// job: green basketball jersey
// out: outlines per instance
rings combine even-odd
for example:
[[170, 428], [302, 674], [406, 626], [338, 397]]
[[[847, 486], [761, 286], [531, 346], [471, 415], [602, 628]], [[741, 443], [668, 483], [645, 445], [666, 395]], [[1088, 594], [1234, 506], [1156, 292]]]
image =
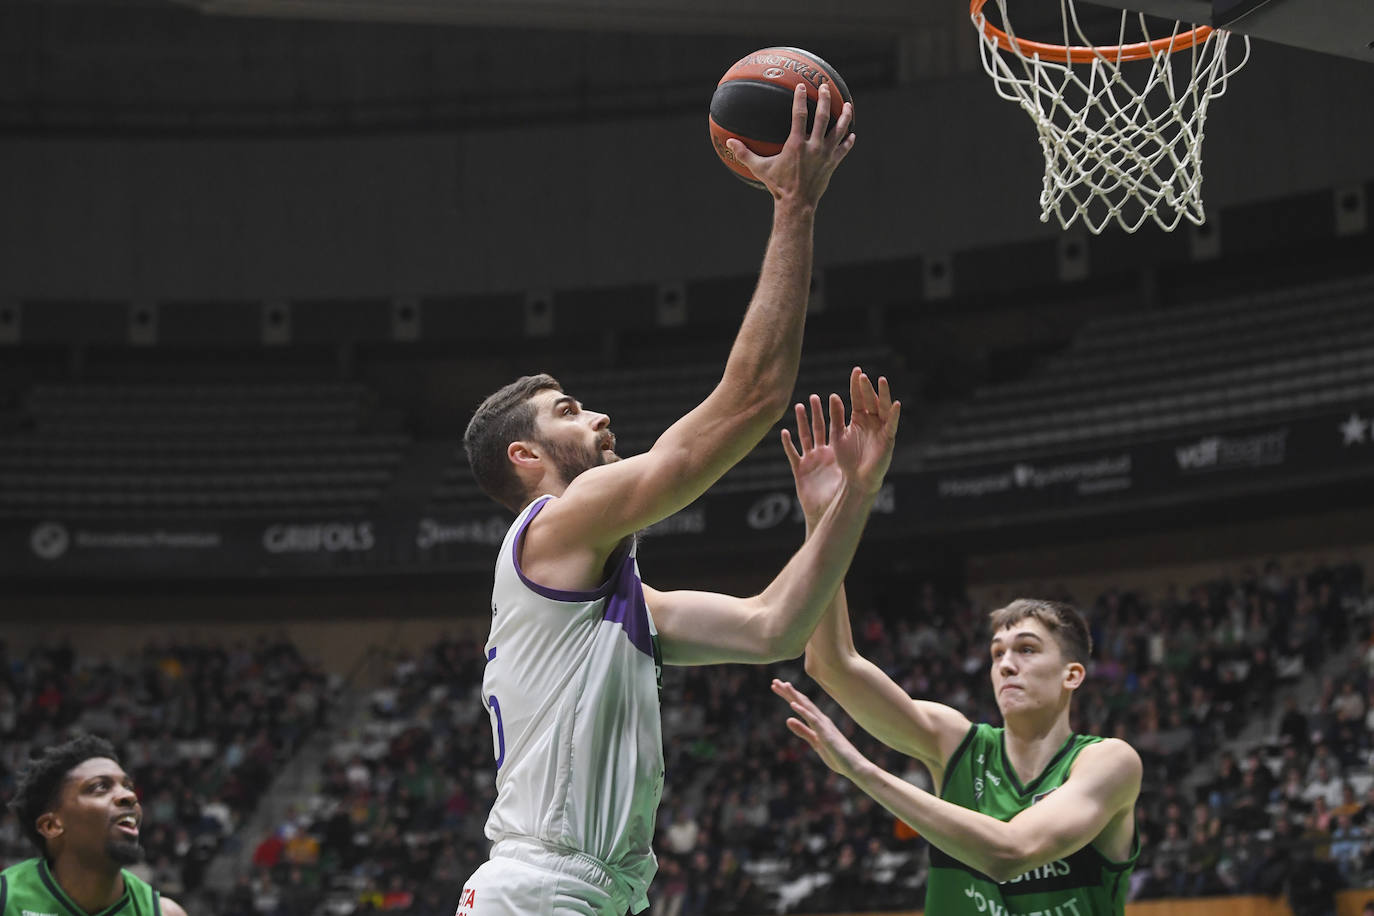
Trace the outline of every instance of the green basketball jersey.
[[[925, 909], [928, 916], [960, 916], [965, 913], [992, 916], [1122, 916], [1129, 887], [1129, 877], [1141, 849], [1137, 833], [1129, 860], [1111, 862], [1090, 844], [1063, 859], [1057, 859], [1001, 884], [932, 846]], [[972, 726], [946, 766], [941, 798], [1006, 822], [1052, 792], [1066, 780], [1080, 750], [1103, 739], [1072, 734], [1037, 778], [1024, 787], [1005, 756], [1004, 729], [982, 724]]]
[[4, 916], [161, 916], [161, 898], [156, 890], [128, 870], [122, 870], [126, 892], [114, 903], [95, 914], [89, 914], [72, 901], [57, 883], [44, 858], [33, 858], [16, 864], [0, 872], [0, 913]]

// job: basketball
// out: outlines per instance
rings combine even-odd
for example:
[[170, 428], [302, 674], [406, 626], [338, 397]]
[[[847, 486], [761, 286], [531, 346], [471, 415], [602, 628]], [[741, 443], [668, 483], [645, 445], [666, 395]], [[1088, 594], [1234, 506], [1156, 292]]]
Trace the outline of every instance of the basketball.
[[726, 145], [728, 138], [738, 138], [756, 155], [773, 155], [780, 152], [790, 132], [792, 97], [798, 83], [805, 83], [808, 99], [808, 131], [812, 125], [820, 84], [830, 82], [832, 95], [831, 130], [844, 102], [852, 102], [851, 94], [839, 73], [817, 55], [794, 47], [770, 47], [750, 53], [729, 68], [718, 83], [710, 104], [709, 127], [712, 144], [721, 161], [740, 179], [758, 188], [764, 187], [743, 164], [737, 161]]

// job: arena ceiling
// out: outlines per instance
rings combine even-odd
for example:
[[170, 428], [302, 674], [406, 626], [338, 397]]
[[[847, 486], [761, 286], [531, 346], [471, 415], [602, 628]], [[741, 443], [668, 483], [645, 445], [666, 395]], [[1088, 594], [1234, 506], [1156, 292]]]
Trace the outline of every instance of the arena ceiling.
[[885, 35], [948, 20], [960, 4], [909, 0], [865, 0], [839, 3], [834, 0], [556, 0], [176, 0], [208, 14], [359, 21], [364, 20], [549, 29], [608, 30], [638, 32], [720, 34], [802, 31], [810, 34]]
[[820, 0], [251, 0], [8, 0], [0, 3], [0, 132], [12, 135], [273, 135], [316, 131], [425, 130], [567, 118], [649, 116], [704, 110], [718, 76], [741, 55], [768, 45], [797, 45], [813, 50], [839, 68], [854, 91], [942, 77], [976, 65], [976, 46], [962, 1], [859, 0], [858, 7]]
[[[799, 45], [819, 54], [840, 70], [857, 97], [878, 89], [918, 86], [923, 96], [947, 91], [952, 78], [981, 73], [966, 0], [281, 0], [0, 0], [0, 134], [27, 136], [76, 135], [114, 136], [287, 135], [304, 133], [451, 129], [575, 118], [656, 116], [703, 111], [718, 77], [739, 56], [768, 45]], [[1059, 3], [1024, 4], [1024, 34], [1054, 34]], [[1103, 19], [1114, 32], [1117, 13], [1107, 6], [1082, 5], [1080, 12]], [[1204, 0], [1134, 0], [1153, 4]], [[1369, 0], [1340, 0], [1372, 9]]]

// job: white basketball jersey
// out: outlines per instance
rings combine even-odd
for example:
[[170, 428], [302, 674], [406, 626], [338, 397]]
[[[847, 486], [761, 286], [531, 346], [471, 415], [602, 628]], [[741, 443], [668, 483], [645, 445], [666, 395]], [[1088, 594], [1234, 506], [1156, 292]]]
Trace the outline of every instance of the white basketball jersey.
[[659, 697], [661, 665], [657, 636], [643, 595], [634, 548], [600, 588], [584, 593], [544, 587], [525, 578], [518, 560], [525, 529], [552, 497], [545, 496], [528, 506], [510, 527], [496, 563], [492, 620], [482, 694], [490, 712], [496, 761], [497, 796], [485, 827], [488, 839], [531, 838], [551, 848], [592, 856], [628, 886], [632, 913], [647, 908], [646, 891], [658, 867], [651, 847], [664, 773]]

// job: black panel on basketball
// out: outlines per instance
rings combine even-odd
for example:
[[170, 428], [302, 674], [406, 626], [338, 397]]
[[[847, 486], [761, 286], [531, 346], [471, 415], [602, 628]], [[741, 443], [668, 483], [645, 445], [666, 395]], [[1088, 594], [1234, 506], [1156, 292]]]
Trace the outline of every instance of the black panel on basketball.
[[[787, 139], [791, 127], [790, 105], [793, 94], [792, 87], [773, 82], [749, 80], [733, 80], [719, 86], [711, 99], [710, 114], [718, 125], [736, 135], [770, 143], [783, 144]], [[808, 130], [814, 117], [815, 105], [808, 99]]]

